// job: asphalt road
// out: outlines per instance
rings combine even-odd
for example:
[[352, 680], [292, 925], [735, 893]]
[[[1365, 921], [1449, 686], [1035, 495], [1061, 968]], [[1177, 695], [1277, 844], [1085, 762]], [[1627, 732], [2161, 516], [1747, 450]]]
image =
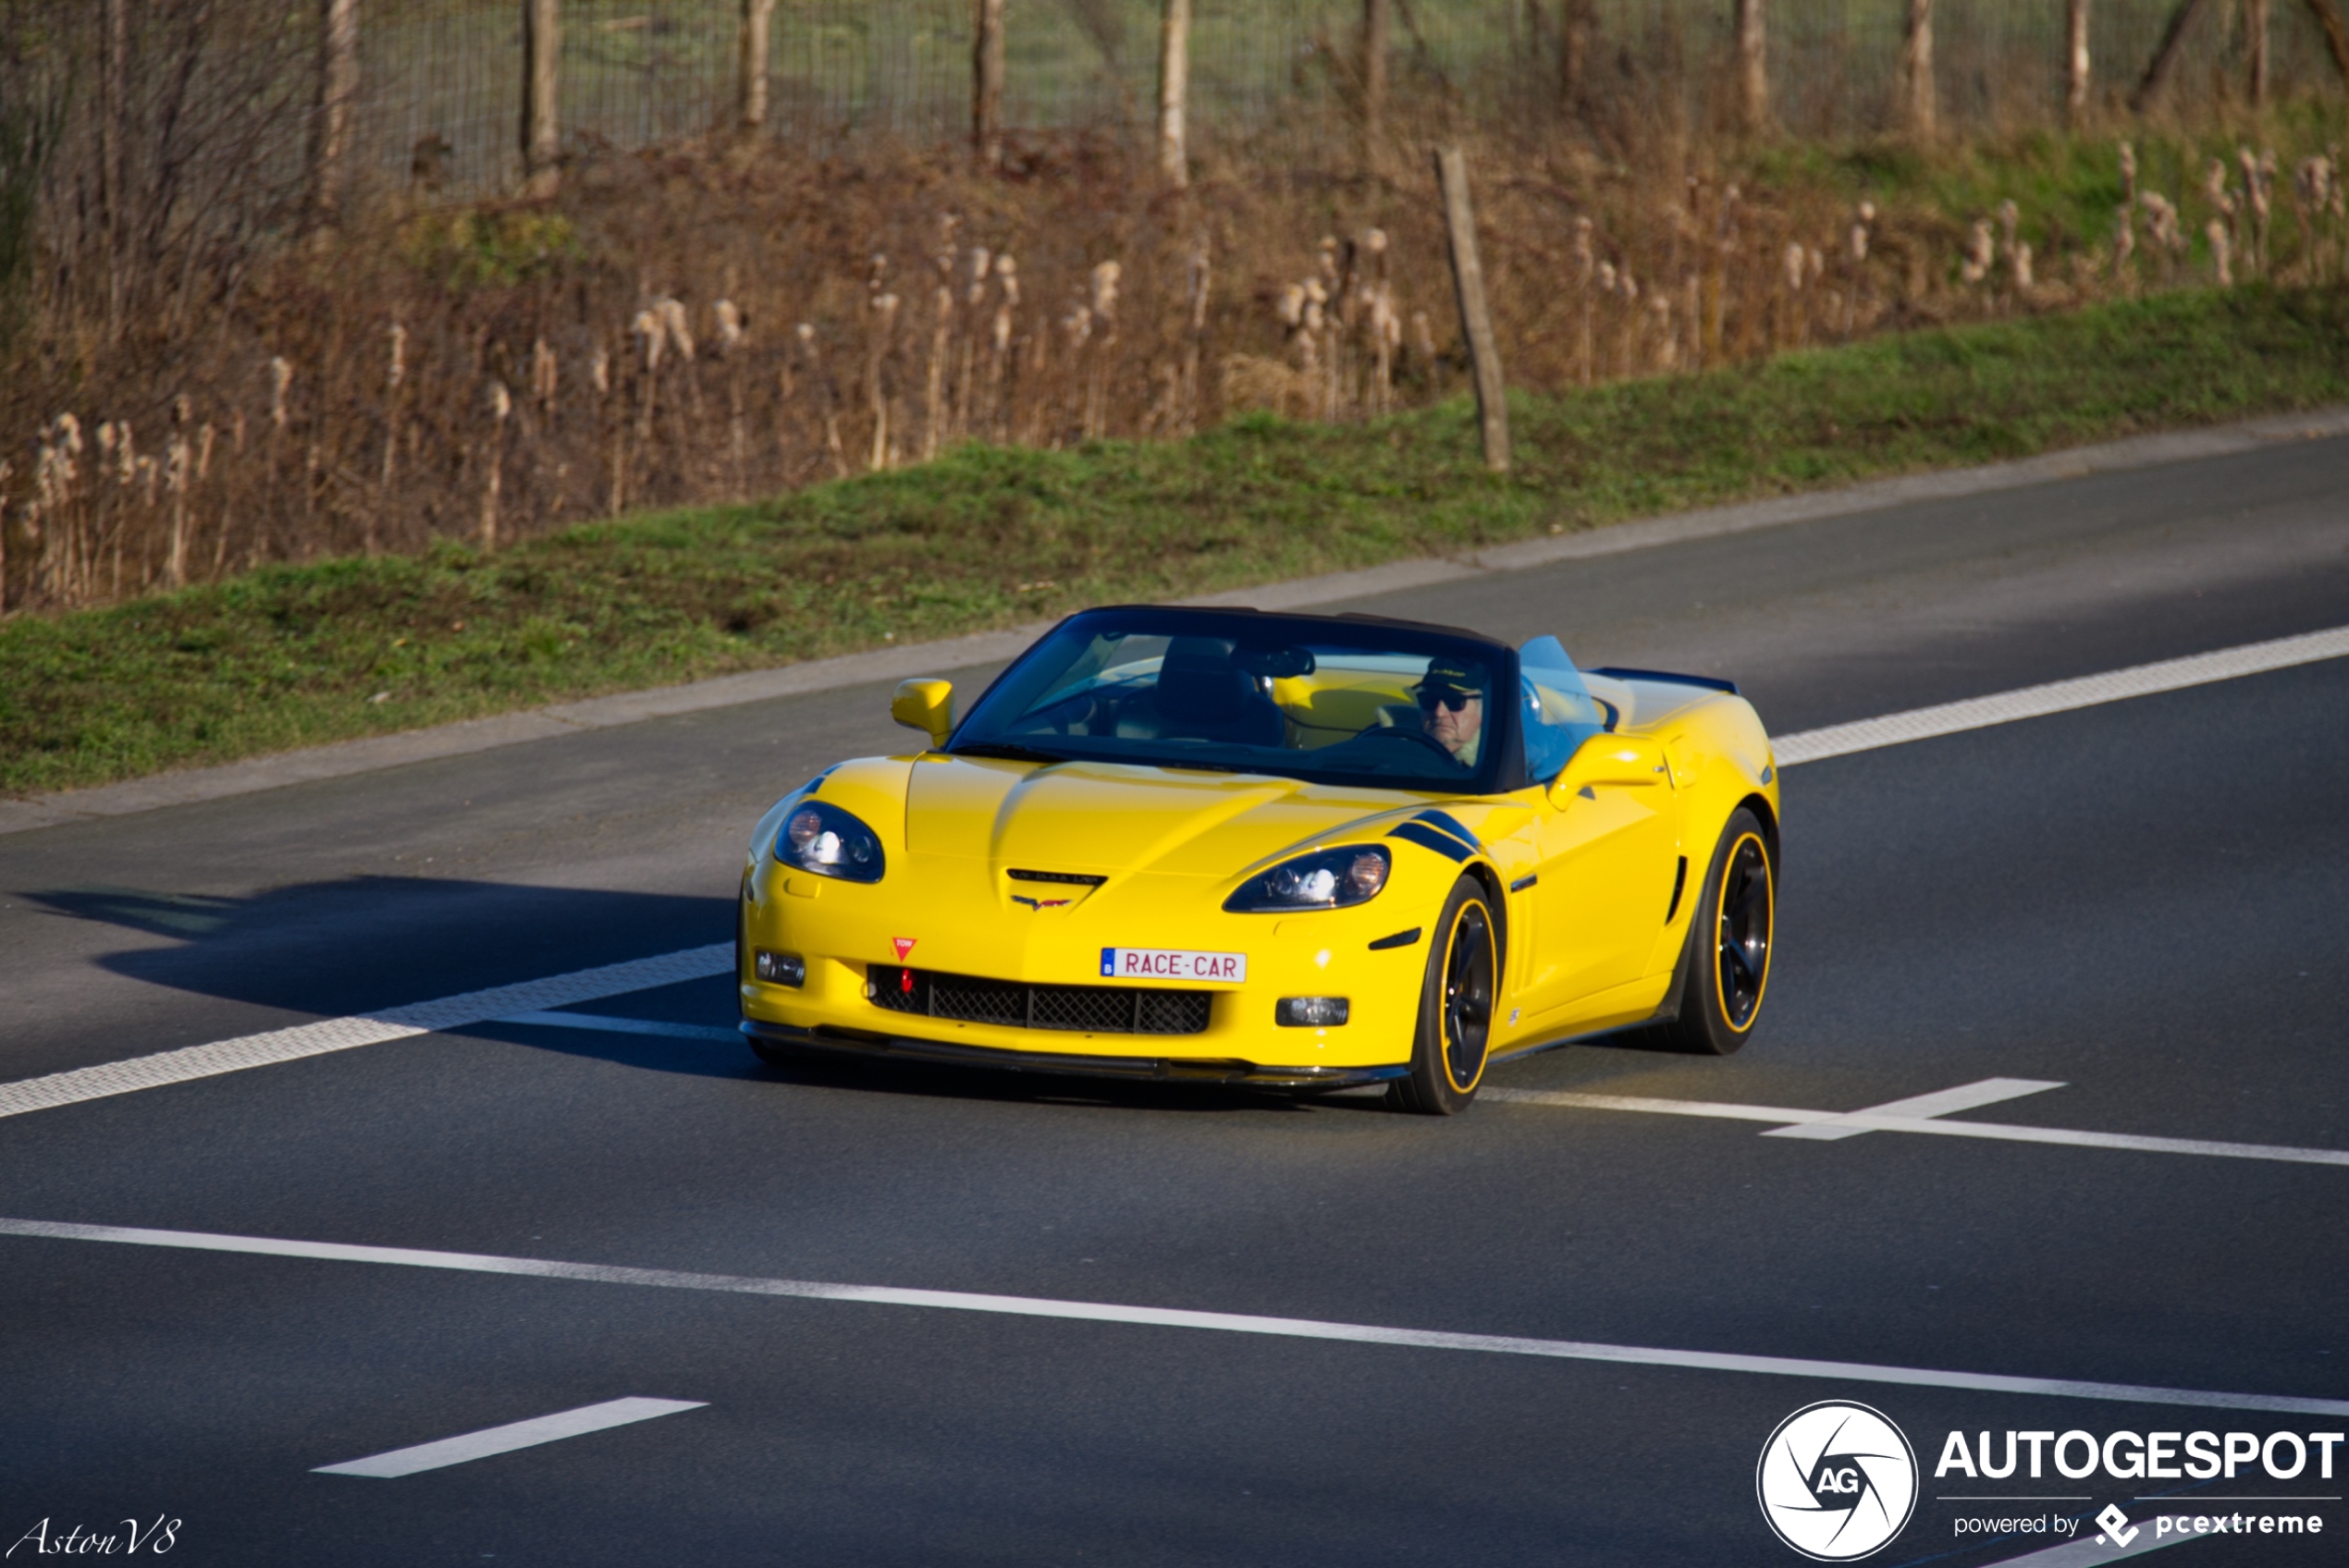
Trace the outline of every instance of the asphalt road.
[[[867, 1068], [773, 1072], [729, 1041], [500, 1024], [429, 1035], [0, 1120], [0, 1216], [158, 1229], [2308, 1399], [2349, 1400], [2349, 1167], [1881, 1131], [1834, 1142], [1765, 1136], [1754, 1122], [1494, 1100], [1445, 1123], [1389, 1115], [1375, 1104]], [[2342, 1429], [2328, 1417], [766, 1295], [0, 1235], [0, 1552], [28, 1530], [175, 1518], [174, 1560], [202, 1563], [1791, 1563], [1754, 1504], [1755, 1456], [1779, 1420], [1811, 1401], [1856, 1397], [1896, 1419], [1927, 1467], [1914, 1520], [1873, 1562], [2000, 1562], [2052, 1538], [1959, 1537], [1957, 1520], [1994, 1513], [2075, 1518], [2141, 1494], [2338, 1496], [2349, 1479], [1974, 1484], [1930, 1474], [1949, 1430]], [[1778, 962], [1759, 1037], [1724, 1061], [1580, 1044], [1496, 1069], [1494, 1087], [1850, 1110], [1996, 1077], [2061, 1083], [1968, 1117], [2031, 1127], [2349, 1150], [2342, 997], [2349, 986], [2349, 660], [2336, 660], [1791, 768]], [[765, 803], [832, 759], [897, 745], [879, 687], [722, 710], [0, 840], [0, 1081], [727, 940], [743, 835]], [[1780, 733], [2349, 622], [2349, 443], [2325, 442], [1586, 560], [1346, 606], [1563, 639], [1579, 659], [1731, 674]], [[629, 1395], [703, 1407], [393, 1480], [313, 1474], [335, 1464]], [[2189, 1541], [2181, 1567], [2339, 1562], [2349, 1509], [2322, 1501], [2323, 1538]], [[584, 1011], [724, 1028], [732, 998], [721, 977], [608, 999]], [[1939, 1500], [2012, 1489], [2077, 1500], [1989, 1505]]]

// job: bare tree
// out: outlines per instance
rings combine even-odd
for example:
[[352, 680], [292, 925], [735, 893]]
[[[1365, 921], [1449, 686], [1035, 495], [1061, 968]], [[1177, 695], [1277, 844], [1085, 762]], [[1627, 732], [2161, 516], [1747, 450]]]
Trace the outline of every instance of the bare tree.
[[2164, 33], [2131, 99], [2131, 107], [2140, 113], [2156, 103], [2164, 92], [2180, 56], [2184, 37], [2203, 4], [2203, 0], [2179, 0], [2165, 28]]
[[1580, 115], [1587, 107], [1587, 81], [1596, 27], [1593, 0], [1563, 0], [1560, 44], [1560, 106], [1568, 115]]
[[2089, 100], [2091, 66], [2089, 35], [2090, 0], [2067, 0], [2066, 108], [2068, 120], [2076, 128], [2085, 120]]
[[521, 143], [527, 186], [535, 194], [551, 194], [557, 178], [560, 147], [559, 104], [560, 32], [560, 0], [523, 0], [523, 80]]
[[1765, 0], [1735, 0], [1734, 22], [1736, 51], [1737, 98], [1740, 128], [1749, 134], [1758, 133], [1767, 126], [1769, 115]]
[[1159, 77], [1158, 152], [1162, 175], [1175, 190], [1187, 187], [1186, 121], [1191, 0], [1163, 0], [1162, 40]]
[[322, 227], [334, 226], [340, 217], [348, 178], [349, 152], [359, 89], [360, 57], [360, 0], [322, 0], [318, 97], [312, 135], [310, 214], [312, 223]]
[[1005, 66], [1003, 29], [1005, 0], [974, 0], [974, 46], [973, 147], [980, 166], [989, 170], [1001, 168], [1003, 159], [1002, 104]]
[[2255, 108], [2265, 105], [2269, 93], [2270, 71], [2269, 0], [2244, 0], [2244, 23], [2246, 35], [2246, 84], [2249, 102]]
[[764, 126], [769, 111], [771, 19], [777, 0], [742, 0], [742, 13], [738, 39], [738, 124], [747, 132]]
[[1391, 0], [1364, 0], [1360, 66], [1361, 101], [1362, 156], [1365, 167], [1376, 168], [1380, 163], [1387, 92], [1387, 68], [1391, 30]]
[[1901, 81], [1904, 120], [1912, 135], [1930, 139], [1937, 131], [1937, 107], [1935, 83], [1931, 0], [1908, 0], [1901, 67]]

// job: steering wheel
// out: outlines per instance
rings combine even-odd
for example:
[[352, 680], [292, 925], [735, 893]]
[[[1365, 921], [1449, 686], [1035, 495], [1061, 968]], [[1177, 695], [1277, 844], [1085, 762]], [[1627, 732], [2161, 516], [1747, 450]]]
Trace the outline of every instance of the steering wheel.
[[1353, 738], [1358, 741], [1385, 738], [1402, 739], [1417, 742], [1434, 752], [1446, 763], [1456, 767], [1464, 766], [1443, 743], [1420, 730], [1397, 727], [1365, 729]]

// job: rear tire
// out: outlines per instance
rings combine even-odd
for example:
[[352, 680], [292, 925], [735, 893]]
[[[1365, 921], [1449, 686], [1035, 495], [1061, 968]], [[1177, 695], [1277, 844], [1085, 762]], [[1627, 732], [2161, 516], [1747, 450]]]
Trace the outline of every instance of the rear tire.
[[1658, 1039], [1668, 1048], [1699, 1055], [1728, 1055], [1738, 1050], [1750, 1036], [1766, 989], [1775, 925], [1775, 864], [1759, 820], [1742, 806], [1730, 815], [1712, 857], [1675, 980], [1679, 1016], [1655, 1029]]
[[1450, 1116], [1469, 1108], [1485, 1068], [1499, 971], [1496, 925], [1485, 889], [1476, 878], [1463, 875], [1455, 885], [1435, 925], [1423, 983], [1409, 1075], [1390, 1084], [1388, 1102], [1399, 1109], [1419, 1114]]

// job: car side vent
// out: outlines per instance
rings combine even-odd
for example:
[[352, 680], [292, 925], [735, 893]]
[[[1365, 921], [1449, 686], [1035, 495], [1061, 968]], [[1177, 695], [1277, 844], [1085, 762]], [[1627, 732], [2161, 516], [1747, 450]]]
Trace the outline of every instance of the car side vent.
[[1107, 876], [1099, 875], [1014, 868], [1005, 873], [1013, 881], [1090, 887], [1097, 887], [1106, 882]]

